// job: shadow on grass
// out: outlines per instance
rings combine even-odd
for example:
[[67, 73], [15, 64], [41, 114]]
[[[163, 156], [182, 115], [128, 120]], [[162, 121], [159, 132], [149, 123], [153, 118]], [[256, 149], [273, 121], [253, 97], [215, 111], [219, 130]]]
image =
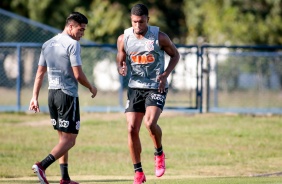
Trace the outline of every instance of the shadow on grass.
[[130, 180], [119, 180], [115, 179], [111, 180], [110, 179], [107, 179], [103, 180], [80, 180], [81, 183], [85, 183], [96, 182], [102, 182], [100, 183], [106, 182], [110, 182], [108, 183], [114, 182], [112, 183], [119, 182], [123, 182], [132, 181]]
[[[79, 180], [80, 183], [94, 183], [92, 182], [99, 183], [110, 183], [127, 182], [132, 180], [120, 179], [121, 180], [117, 179], [107, 179], [101, 180], [103, 179], [97, 180], [93, 179], [95, 180]], [[36, 180], [1, 180], [0, 183], [3, 184], [15, 184], [32, 183], [38, 183], [38, 181]], [[54, 183], [58, 183], [58, 181], [52, 180], [48, 182], [51, 184]]]

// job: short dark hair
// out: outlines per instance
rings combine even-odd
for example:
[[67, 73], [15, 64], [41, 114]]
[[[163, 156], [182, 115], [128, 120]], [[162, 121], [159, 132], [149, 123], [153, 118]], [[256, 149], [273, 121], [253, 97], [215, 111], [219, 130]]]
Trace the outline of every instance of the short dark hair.
[[131, 14], [134, 15], [140, 16], [144, 15], [148, 16], [148, 8], [143, 4], [137, 4], [133, 6], [131, 10]]
[[67, 25], [72, 21], [74, 21], [80, 24], [88, 24], [88, 19], [82, 14], [78, 12], [73, 12], [67, 17], [66, 21], [66, 25]]

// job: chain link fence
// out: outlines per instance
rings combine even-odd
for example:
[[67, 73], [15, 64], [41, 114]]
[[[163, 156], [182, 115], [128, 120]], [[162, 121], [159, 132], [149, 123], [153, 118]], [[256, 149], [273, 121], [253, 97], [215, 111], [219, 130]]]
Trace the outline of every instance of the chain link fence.
[[[81, 55], [83, 63], [82, 67], [87, 77], [98, 89], [98, 96], [91, 100], [89, 90], [81, 86], [79, 87], [80, 103], [83, 111], [123, 111], [126, 98], [127, 85], [129, 76], [121, 77], [118, 73], [116, 67], [116, 45], [104, 45], [82, 44]], [[32, 95], [33, 85], [42, 44], [30, 43], [0, 43], [0, 93], [5, 94], [5, 98], [1, 98], [0, 103], [0, 110], [5, 111], [25, 111], [28, 109], [29, 101]], [[175, 70], [168, 79], [170, 84], [169, 91], [166, 103], [167, 108], [173, 108], [196, 109], [197, 103], [197, 82], [198, 78], [197, 73], [197, 47], [189, 46], [178, 48], [182, 54], [181, 59]], [[39, 101], [41, 106], [41, 110], [47, 111], [47, 97], [48, 87], [47, 78], [46, 76], [41, 89]], [[167, 56], [167, 64], [169, 58]]]
[[[41, 46], [48, 39], [62, 31], [51, 27], [12, 13], [0, 8], [0, 24], [5, 26], [0, 26], [0, 93], [5, 95], [0, 100], [0, 111], [26, 111], [29, 105], [29, 101], [32, 95], [33, 84], [38, 62]], [[118, 75], [116, 67], [116, 45], [98, 45], [88, 40], [81, 40], [82, 48], [81, 55], [83, 63], [83, 70], [90, 81], [97, 86], [98, 90], [97, 98], [90, 99], [90, 94], [88, 90], [81, 86], [79, 87], [80, 103], [83, 111], [123, 111], [126, 98], [126, 91], [128, 80], [128, 76], [122, 77]], [[197, 55], [198, 53], [197, 46], [183, 46], [179, 48], [181, 55], [181, 59], [179, 64], [169, 78], [170, 87], [166, 103], [167, 108], [174, 108], [197, 109], [198, 103], [198, 75], [196, 71], [198, 66]], [[41, 106], [41, 110], [47, 111], [47, 95], [48, 89], [46, 76], [40, 94], [39, 101]]]
[[205, 85], [207, 89], [206, 100], [207, 104], [206, 105], [208, 111], [213, 112], [225, 112], [248, 113], [282, 113], [282, 95], [281, 91], [282, 87], [282, 46], [212, 46], [203, 47], [203, 55], [206, 67], [207, 67], [209, 72], [206, 76], [207, 79]]

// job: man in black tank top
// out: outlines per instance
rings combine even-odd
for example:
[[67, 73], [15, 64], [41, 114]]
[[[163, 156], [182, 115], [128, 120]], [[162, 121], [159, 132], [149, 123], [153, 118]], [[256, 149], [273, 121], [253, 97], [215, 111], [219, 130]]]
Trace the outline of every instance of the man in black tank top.
[[[119, 74], [123, 76], [127, 76], [127, 70], [126, 59], [131, 70], [128, 92], [127, 97], [128, 95], [127, 105], [125, 110], [128, 127], [128, 145], [135, 172], [135, 175], [133, 184], [140, 184], [146, 181], [146, 178], [141, 165], [141, 144], [139, 136], [139, 132], [143, 119], [152, 139], [155, 149], [155, 176], [160, 177], [165, 173], [165, 155], [162, 146], [162, 132], [160, 127], [157, 122], [164, 106], [168, 87], [167, 78], [175, 67], [180, 57], [178, 52], [175, 46], [170, 39], [165, 33], [159, 31], [157, 27], [148, 25], [149, 20], [147, 7], [142, 4], [136, 4], [131, 10], [131, 18], [132, 28], [126, 29], [124, 33], [117, 38], [117, 66]], [[168, 66], [164, 69], [164, 52], [171, 57]]]

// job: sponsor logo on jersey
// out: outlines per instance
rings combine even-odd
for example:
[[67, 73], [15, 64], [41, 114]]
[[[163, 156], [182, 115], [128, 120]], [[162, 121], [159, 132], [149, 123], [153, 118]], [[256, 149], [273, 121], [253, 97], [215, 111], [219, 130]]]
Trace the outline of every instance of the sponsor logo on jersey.
[[151, 51], [154, 50], [154, 40], [147, 40], [149, 41], [145, 41], [145, 48], [147, 51]]
[[54, 73], [60, 73], [63, 72], [59, 69], [50, 69], [47, 71]]
[[59, 120], [59, 127], [67, 128], [69, 125], [69, 121], [64, 120], [60, 119]]
[[152, 63], [156, 60], [155, 59], [153, 54], [150, 54], [146, 55], [131, 55], [131, 58], [132, 62], [139, 64], [145, 64]]
[[49, 85], [52, 86], [56, 86], [60, 84], [60, 77], [56, 77], [53, 76], [49, 77]]

